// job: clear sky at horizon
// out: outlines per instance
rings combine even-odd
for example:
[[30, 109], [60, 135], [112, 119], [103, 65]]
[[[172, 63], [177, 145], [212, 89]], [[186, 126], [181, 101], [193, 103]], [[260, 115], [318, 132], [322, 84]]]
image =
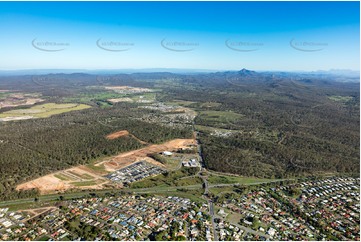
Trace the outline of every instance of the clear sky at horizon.
[[0, 2], [0, 69], [114, 69], [171, 68], [229, 70], [235, 70], [244, 68], [258, 70], [310, 71], [314, 70], [347, 69], [358, 70], [360, 65], [360, 2]]

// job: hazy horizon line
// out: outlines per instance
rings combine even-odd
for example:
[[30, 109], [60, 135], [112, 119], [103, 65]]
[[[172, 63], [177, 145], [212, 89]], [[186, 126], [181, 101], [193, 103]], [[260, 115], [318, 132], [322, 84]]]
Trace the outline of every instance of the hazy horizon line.
[[360, 72], [360, 69], [339, 69], [333, 68], [329, 69], [301, 70], [282, 70], [260, 69], [243, 68], [235, 69], [216, 69], [182, 68], [169, 68], [156, 67], [152, 68], [114, 68], [106, 69], [100, 68], [102, 69], [86, 68], [35, 68], [13, 69], [0, 69], [0, 72], [14, 72], [37, 71], [92, 71], [90, 72], [97, 71], [112, 71], [110, 72], [119, 71], [147, 71], [156, 70], [165, 72], [170, 71], [168, 72], [175, 71], [199, 72], [218, 72], [239, 71], [243, 69], [252, 71], [263, 72], [302, 72], [306, 73], [315, 72]]

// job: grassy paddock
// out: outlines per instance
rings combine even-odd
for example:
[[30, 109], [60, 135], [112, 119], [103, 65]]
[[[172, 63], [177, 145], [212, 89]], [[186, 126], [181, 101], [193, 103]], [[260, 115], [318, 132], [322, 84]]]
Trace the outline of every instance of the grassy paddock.
[[228, 184], [237, 183], [246, 185], [250, 184], [265, 183], [277, 181], [279, 181], [282, 179], [267, 179], [259, 178], [247, 177], [235, 176], [217, 175], [213, 175], [213, 174], [208, 177], [209, 184]]
[[92, 186], [97, 184], [97, 181], [83, 181], [81, 182], [72, 182], [71, 184], [75, 186]]
[[328, 98], [333, 101], [339, 102], [343, 102], [344, 103], [353, 99], [353, 97], [351, 96], [339, 96], [333, 95], [335, 96], [329, 96]]
[[61, 180], [66, 181], [71, 180], [73, 179], [69, 177], [64, 174], [60, 173], [56, 173], [58, 174], [54, 174], [54, 178], [55, 177]]
[[0, 118], [13, 117], [32, 116], [35, 118], [44, 118], [49, 117], [53, 115], [59, 114], [72, 111], [80, 110], [90, 108], [90, 106], [82, 104], [66, 103], [61, 104], [51, 103], [45, 103], [47, 104], [36, 105], [30, 108], [20, 109], [11, 110], [0, 114]]

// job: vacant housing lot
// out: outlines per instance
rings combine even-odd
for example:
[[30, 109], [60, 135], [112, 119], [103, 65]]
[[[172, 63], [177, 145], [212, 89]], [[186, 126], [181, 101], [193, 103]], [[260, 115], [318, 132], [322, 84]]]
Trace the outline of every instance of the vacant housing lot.
[[78, 166], [65, 170], [50, 174], [36, 179], [22, 184], [17, 187], [17, 190], [26, 190], [35, 188], [39, 190], [41, 194], [44, 194], [60, 192], [74, 188], [99, 189], [103, 188], [104, 183], [105, 184], [109, 182], [102, 177], [96, 174], [92, 173], [87, 169], [83, 166]]

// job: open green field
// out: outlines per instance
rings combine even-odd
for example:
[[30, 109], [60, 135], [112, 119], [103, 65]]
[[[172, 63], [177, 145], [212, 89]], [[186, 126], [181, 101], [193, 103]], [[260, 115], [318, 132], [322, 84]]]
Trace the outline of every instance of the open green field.
[[205, 108], [205, 109], [209, 108], [213, 108], [221, 106], [221, 103], [215, 102], [206, 102], [199, 104], [200, 109], [201, 108]]
[[28, 209], [32, 209], [40, 207], [44, 206], [42, 205], [44, 204], [39, 204], [35, 202], [34, 203], [34, 198], [30, 200], [32, 201], [25, 202], [20, 204], [10, 204], [12, 203], [5, 205], [7, 206], [2, 206], [0, 207], [5, 207], [9, 209], [9, 211], [15, 211]]
[[174, 100], [170, 102], [166, 102], [167, 105], [176, 105], [188, 107], [189, 106], [196, 103], [196, 102], [191, 101], [179, 100]]
[[0, 99], [5, 98], [10, 95], [8, 94], [10, 93], [1, 92], [0, 93]]
[[75, 186], [92, 186], [97, 184], [97, 181], [91, 180], [93, 181], [89, 181], [75, 182], [70, 183]]
[[152, 92], [146, 93], [128, 94], [118, 93], [111, 90], [103, 90], [94, 92], [94, 90], [89, 90], [89, 92], [85, 92], [77, 94], [76, 96], [70, 97], [65, 97], [63, 100], [66, 102], [89, 103], [93, 103], [95, 102], [98, 106], [103, 107], [111, 107], [112, 105], [109, 99], [124, 99], [124, 102], [149, 103], [154, 102], [156, 98], [156, 93]]
[[230, 133], [229, 132], [235, 133], [240, 131], [238, 130], [232, 130], [228, 129], [218, 128], [207, 126], [199, 125], [195, 125], [195, 129], [198, 131], [207, 132], [214, 132], [216, 131], [221, 133], [224, 132]]
[[[186, 168], [182, 167], [181, 169], [175, 171], [171, 171], [167, 173], [158, 175], [154, 177], [152, 177], [146, 178], [140, 181], [135, 182], [131, 184], [131, 188], [146, 188], [162, 186], [162, 187], [171, 186], [180, 186], [177, 184], [177, 180], [183, 177], [185, 177], [193, 175], [198, 171], [198, 168]], [[197, 182], [193, 180], [189, 180], [188, 182], [191, 183], [197, 183]], [[192, 184], [186, 184], [189, 185], [194, 185]], [[185, 184], [187, 181], [184, 181]]]
[[208, 178], [209, 183], [212, 184], [228, 184], [237, 183], [247, 185], [262, 183], [265, 183], [279, 181], [282, 179], [266, 179], [247, 177], [232, 176], [218, 175], [210, 175]]
[[82, 174], [80, 175], [82, 179], [94, 179], [94, 177], [88, 174]]
[[209, 192], [215, 195], [217, 195], [221, 193], [230, 193], [234, 192], [234, 187], [232, 186], [225, 186], [223, 187], [213, 187], [209, 188]]
[[[0, 201], [0, 208], [4, 208], [5, 207], [12, 211], [17, 211], [15, 210], [34, 208], [48, 206], [52, 206], [55, 202], [59, 201], [60, 195], [64, 200], [68, 199], [81, 198], [89, 195], [89, 191], [75, 191], [77, 192], [72, 192], [60, 194], [55, 194], [39, 195], [38, 197], [39, 201], [38, 202], [34, 202], [34, 198], [28, 198], [12, 200], [4, 201]], [[113, 191], [114, 190], [108, 189], [103, 189], [105, 190], [100, 190], [96, 191], [97, 194], [102, 195], [106, 194]]]
[[[9, 208], [9, 211], [15, 211], [22, 210], [39, 208], [41, 207], [54, 206], [57, 201], [57, 200], [59, 197], [59, 195], [55, 195], [58, 197], [50, 200], [43, 199], [45, 200], [43, 201], [41, 201], [35, 202], [35, 198], [23, 199], [23, 201], [21, 200], [15, 200], [15, 202], [13, 204], [11, 200], [9, 201], [5, 201], [8, 203], [5, 205], [0, 205], [1, 208]], [[19, 201], [19, 203], [16, 202]]]
[[200, 118], [205, 119], [210, 121], [227, 122], [232, 122], [243, 117], [243, 115], [234, 112], [228, 111], [201, 111], [199, 115]]
[[329, 96], [328, 98], [333, 101], [339, 102], [343, 102], [344, 103], [353, 99], [353, 97], [351, 96]]
[[96, 167], [93, 161], [91, 164], [86, 165], [86, 167], [92, 170], [97, 173], [97, 172], [102, 174], [104, 174], [102, 173], [107, 174], [107, 172], [105, 168], [104, 164], [97, 166]]
[[156, 160], [157, 161], [161, 163], [165, 166], [168, 171], [172, 171], [181, 168], [181, 156], [174, 155], [171, 157], [157, 154], [153, 154], [151, 158]]
[[71, 180], [73, 179], [63, 174], [59, 173], [56, 174], [54, 174], [55, 177], [59, 179], [64, 181]]
[[143, 94], [139, 94], [131, 96], [127, 95], [135, 102], [140, 103], [144, 102], [145, 103], [150, 103], [155, 101], [156, 99], [156, 93], [141, 93]]
[[178, 158], [168, 157], [164, 157], [164, 158], [166, 161], [166, 163], [164, 164], [167, 170], [175, 170], [179, 168], [180, 166], [180, 159]]
[[0, 118], [13, 117], [31, 116], [35, 118], [44, 118], [49, 117], [53, 115], [59, 114], [72, 111], [80, 110], [90, 108], [90, 106], [82, 104], [70, 103], [64, 103], [60, 104], [52, 103], [45, 103], [47, 104], [36, 105], [30, 108], [20, 109], [16, 109], [12, 110], [2, 113], [0, 113]]
[[88, 103], [92, 101], [98, 101], [110, 99], [115, 98], [121, 98], [126, 96], [125, 94], [121, 94], [110, 91], [107, 91], [103, 90], [105, 91], [93, 92], [88, 92], [80, 93], [75, 96], [71, 97], [65, 97], [63, 100], [67, 102], [73, 102]]
[[201, 179], [198, 177], [190, 177], [188, 178], [180, 179], [174, 182], [178, 186], [187, 186], [192, 185], [201, 184], [203, 183]]
[[94, 179], [94, 177], [86, 173], [82, 174], [77, 173], [70, 170], [68, 172], [78, 177], [82, 177], [80, 178], [85, 179], [91, 180], [89, 179]]
[[163, 163], [168, 171], [173, 171], [181, 168], [181, 161], [189, 159], [194, 158], [194, 155], [190, 154], [182, 154], [174, 153], [171, 157], [167, 156], [161, 155], [162, 160], [166, 161]]

